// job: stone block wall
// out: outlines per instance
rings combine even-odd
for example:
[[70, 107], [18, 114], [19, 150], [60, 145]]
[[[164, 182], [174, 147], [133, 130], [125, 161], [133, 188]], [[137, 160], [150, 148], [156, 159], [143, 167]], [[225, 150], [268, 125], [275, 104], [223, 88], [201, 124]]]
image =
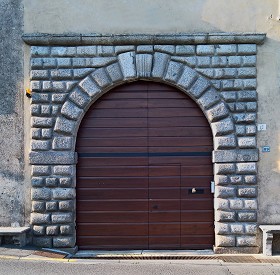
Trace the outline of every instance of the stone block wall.
[[32, 94], [31, 105], [31, 123], [32, 139], [30, 157], [32, 168], [32, 206], [31, 223], [33, 224], [34, 244], [45, 247], [75, 247], [75, 171], [77, 158], [75, 154], [75, 139], [82, 117], [93, 102], [112, 88], [129, 81], [146, 80], [163, 82], [176, 87], [194, 99], [203, 111], [212, 128], [214, 143], [213, 157], [215, 181], [215, 252], [258, 252], [257, 233], [257, 169], [258, 153], [256, 141], [257, 86], [256, 75], [256, 60], [257, 48], [256, 43], [243, 41], [238, 44], [232, 35], [232, 40], [222, 44], [222, 41], [184, 44], [153, 44], [105, 45], [31, 46], [31, 67], [30, 74]]

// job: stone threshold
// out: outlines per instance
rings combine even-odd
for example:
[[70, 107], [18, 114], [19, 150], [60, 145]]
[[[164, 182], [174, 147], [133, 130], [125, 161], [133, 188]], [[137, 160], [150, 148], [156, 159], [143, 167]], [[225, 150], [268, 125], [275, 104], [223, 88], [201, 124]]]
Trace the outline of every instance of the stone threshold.
[[98, 45], [150, 45], [154, 44], [169, 45], [178, 45], [185, 44], [185, 45], [206, 44], [262, 44], [266, 38], [266, 34], [262, 33], [224, 33], [200, 33], [158, 34], [80, 34], [76, 33], [60, 34], [38, 33], [27, 33], [22, 36], [23, 41], [28, 45], [39, 46], [52, 46], [56, 45], [65, 46]]

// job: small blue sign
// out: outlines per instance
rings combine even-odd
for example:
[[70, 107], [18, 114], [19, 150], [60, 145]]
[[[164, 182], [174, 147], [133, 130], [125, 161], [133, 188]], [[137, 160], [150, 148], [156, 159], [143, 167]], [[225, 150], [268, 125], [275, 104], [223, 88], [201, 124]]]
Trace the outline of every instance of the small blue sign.
[[270, 146], [263, 146], [262, 148], [262, 152], [270, 152]]

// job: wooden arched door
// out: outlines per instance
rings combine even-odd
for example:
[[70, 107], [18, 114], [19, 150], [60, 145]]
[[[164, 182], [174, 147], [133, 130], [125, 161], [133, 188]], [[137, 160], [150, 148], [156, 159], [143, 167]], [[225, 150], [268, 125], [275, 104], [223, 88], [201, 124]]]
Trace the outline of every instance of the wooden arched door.
[[78, 132], [76, 150], [78, 154], [77, 177], [77, 244], [80, 249], [109, 249], [203, 249], [212, 248], [214, 241], [213, 195], [210, 191], [210, 183], [213, 178], [213, 169], [211, 159], [213, 147], [210, 127], [203, 113], [194, 101], [182, 92], [172, 87], [159, 83], [139, 81], [120, 86], [112, 90], [95, 102], [85, 115]]

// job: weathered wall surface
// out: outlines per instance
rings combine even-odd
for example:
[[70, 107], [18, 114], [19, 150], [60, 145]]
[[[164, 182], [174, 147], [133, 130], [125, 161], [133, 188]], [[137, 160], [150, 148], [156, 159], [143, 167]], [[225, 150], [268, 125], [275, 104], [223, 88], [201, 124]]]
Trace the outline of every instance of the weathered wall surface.
[[259, 172], [259, 223], [280, 223], [280, 200], [278, 199], [280, 163], [280, 125], [279, 120], [280, 110], [279, 106], [280, 100], [280, 93], [279, 89], [280, 81], [280, 22], [276, 20], [280, 13], [279, 0], [202, 0], [192, 1], [180, 0], [168, 1], [128, 0], [112, 1], [96, 0], [93, 5], [90, 0], [76, 1], [78, 0], [42, 1], [24, 0], [25, 6], [25, 32], [65, 33], [69, 32], [86, 33], [153, 33], [200, 32], [267, 32], [267, 39], [264, 45], [258, 47], [258, 99], [259, 108], [258, 123], [267, 123], [267, 132], [260, 132], [258, 136], [258, 147], [266, 145], [271, 146], [271, 153], [260, 153]]
[[25, 194], [26, 187], [24, 183], [24, 167], [23, 120], [23, 99], [22, 94], [23, 84], [23, 53], [22, 49], [23, 45], [21, 37], [23, 30], [23, 7], [20, 0], [0, 0], [0, 22], [1, 26], [0, 31], [0, 121], [0, 157], [0, 226], [6, 225], [17, 224], [23, 225], [25, 213]]

